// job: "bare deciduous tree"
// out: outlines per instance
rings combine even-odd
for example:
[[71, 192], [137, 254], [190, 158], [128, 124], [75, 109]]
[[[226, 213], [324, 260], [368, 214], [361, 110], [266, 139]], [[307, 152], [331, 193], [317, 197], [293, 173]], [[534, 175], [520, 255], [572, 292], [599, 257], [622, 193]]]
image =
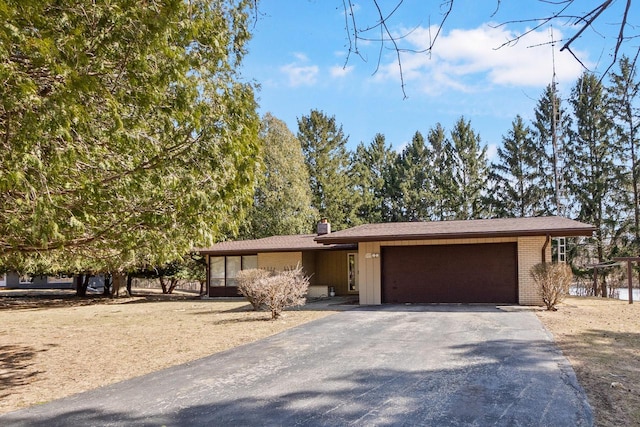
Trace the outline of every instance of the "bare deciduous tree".
[[530, 273], [534, 281], [538, 286], [543, 302], [548, 310], [553, 311], [557, 310], [555, 306], [565, 298], [569, 294], [569, 290], [573, 279], [573, 274], [571, 268], [565, 264], [540, 263], [532, 267]]
[[[568, 38], [558, 41], [562, 44], [561, 51], [567, 50], [586, 70], [585, 65], [572, 48], [577, 40], [584, 36], [588, 30], [600, 35], [599, 30], [593, 26], [597, 22], [605, 22], [607, 26], [617, 28], [617, 36], [611, 37], [611, 59], [603, 75], [607, 74], [616, 61], [624, 43], [640, 37], [640, 30], [628, 21], [631, 14], [632, 0], [617, 1], [611, 0], [593, 0], [589, 1], [565, 0], [528, 0], [541, 3], [550, 8], [548, 13], [543, 16], [526, 16], [526, 12], [522, 12], [522, 16], [515, 19], [502, 22], [498, 26], [513, 24], [532, 24], [528, 28], [496, 47], [497, 49], [513, 45], [533, 32], [556, 22], [565, 26], [570, 24], [575, 29]], [[402, 42], [413, 30], [397, 34], [390, 26], [392, 19], [401, 10], [404, 0], [397, 0], [392, 3], [370, 0], [363, 5], [355, 0], [343, 0], [346, 33], [348, 40], [348, 51], [346, 63], [348, 63], [352, 55], [363, 57], [360, 48], [360, 44], [379, 43], [379, 49], [376, 68], [373, 74], [378, 71], [384, 49], [390, 49], [395, 52], [398, 65], [403, 95], [406, 96], [401, 54], [403, 52], [431, 54], [441, 33], [454, 10], [455, 0], [442, 0], [434, 14], [435, 26], [431, 26], [431, 13], [429, 17], [430, 38], [426, 45], [419, 49], [405, 48]], [[495, 8], [489, 17], [494, 18], [501, 8], [501, 0], [495, 0]], [[374, 17], [370, 22], [364, 18], [365, 12], [373, 12]]]

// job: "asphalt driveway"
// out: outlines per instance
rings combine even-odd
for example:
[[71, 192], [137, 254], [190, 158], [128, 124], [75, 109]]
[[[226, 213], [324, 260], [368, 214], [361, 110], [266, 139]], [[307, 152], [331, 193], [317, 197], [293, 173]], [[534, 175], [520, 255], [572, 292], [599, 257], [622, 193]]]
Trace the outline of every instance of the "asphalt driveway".
[[411, 305], [354, 308], [316, 321], [263, 340], [186, 364], [57, 401], [0, 416], [0, 425], [51, 426], [88, 425], [210, 426], [295, 425], [415, 425], [432, 426], [485, 425], [514, 426], [589, 426], [593, 424], [591, 410], [568, 362], [555, 347], [533, 312], [514, 307], [441, 305]]

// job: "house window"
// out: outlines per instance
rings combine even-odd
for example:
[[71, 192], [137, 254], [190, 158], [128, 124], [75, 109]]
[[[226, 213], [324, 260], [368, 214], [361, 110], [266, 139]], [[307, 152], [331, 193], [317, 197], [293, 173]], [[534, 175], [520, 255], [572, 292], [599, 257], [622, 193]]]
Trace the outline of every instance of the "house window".
[[18, 283], [21, 284], [32, 284], [34, 281], [34, 277], [29, 275], [21, 275], [20, 274]]
[[4, 275], [0, 275], [0, 287], [6, 287], [6, 274], [2, 274]]
[[258, 259], [257, 255], [249, 255], [245, 256], [242, 256], [242, 270], [253, 269], [257, 269], [258, 267]]
[[357, 263], [357, 253], [347, 253], [348, 277], [348, 292], [358, 292], [357, 278], [358, 274]]
[[52, 276], [47, 276], [47, 283], [50, 284], [60, 284], [65, 283], [63, 284], [72, 283], [73, 281], [73, 277], [74, 276], [70, 275], [58, 274], [60, 275]]
[[212, 256], [209, 258], [210, 284], [213, 287], [233, 287], [237, 286], [236, 278], [239, 271], [249, 269], [257, 268], [257, 255], [247, 255], [243, 256], [224, 256], [216, 257]]
[[242, 268], [242, 256], [230, 256], [226, 258], [226, 286], [237, 286], [236, 278], [237, 274]]
[[210, 267], [210, 286], [225, 286], [225, 257], [210, 257], [209, 265]]

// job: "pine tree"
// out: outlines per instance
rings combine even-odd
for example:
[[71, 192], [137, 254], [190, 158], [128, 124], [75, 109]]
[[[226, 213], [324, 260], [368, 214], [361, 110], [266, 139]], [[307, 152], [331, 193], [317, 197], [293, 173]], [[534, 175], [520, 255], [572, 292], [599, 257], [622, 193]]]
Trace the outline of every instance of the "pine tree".
[[459, 197], [459, 188], [457, 187], [454, 175], [454, 159], [453, 148], [450, 140], [446, 138], [445, 130], [439, 122], [428, 131], [428, 140], [430, 155], [430, 166], [432, 170], [431, 176], [432, 180], [431, 185], [433, 196], [433, 203], [431, 215], [432, 219], [437, 220], [445, 220], [455, 218], [457, 206], [457, 201]]
[[425, 143], [424, 138], [420, 132], [416, 132], [413, 137], [411, 142], [403, 151], [397, 160], [398, 188], [400, 199], [399, 203], [401, 207], [401, 217], [403, 221], [424, 221], [430, 219], [430, 209], [433, 203], [433, 198], [431, 190], [431, 171], [429, 162], [430, 158], [430, 154]]
[[[571, 103], [574, 111], [575, 123], [569, 142], [568, 156], [571, 168], [571, 174], [568, 187], [579, 211], [579, 220], [595, 225], [595, 254], [590, 254], [599, 262], [607, 260], [615, 246], [614, 238], [617, 232], [616, 222], [619, 208], [613, 202], [617, 191], [619, 167], [616, 163], [616, 150], [612, 142], [613, 123], [607, 113], [607, 97], [603, 86], [595, 75], [585, 72], [577, 82], [572, 92]], [[606, 285], [603, 281], [602, 295], [606, 295]]]
[[503, 139], [503, 145], [497, 149], [498, 162], [491, 164], [490, 180], [492, 184], [492, 191], [491, 198], [497, 217], [515, 217], [536, 216], [541, 214], [541, 193], [539, 188], [536, 184], [540, 152], [536, 148], [531, 136], [531, 129], [525, 125], [522, 117], [518, 115], [512, 123], [512, 127]]
[[625, 193], [621, 205], [628, 207], [628, 213], [630, 225], [629, 229], [632, 237], [630, 252], [635, 254], [640, 248], [640, 113], [638, 107], [638, 101], [640, 93], [640, 83], [637, 79], [636, 68], [637, 55], [632, 62], [628, 57], [624, 56], [619, 61], [619, 73], [611, 73], [611, 85], [607, 90], [609, 97], [609, 106], [620, 151], [622, 156], [623, 174], [620, 178], [620, 186], [629, 189]]
[[480, 218], [486, 215], [483, 191], [486, 187], [488, 175], [488, 168], [486, 154], [486, 147], [481, 147], [481, 139], [472, 128], [470, 122], [461, 117], [456, 123], [450, 134], [452, 143], [454, 176], [455, 182], [458, 189], [456, 212], [456, 219], [473, 219]]
[[358, 222], [367, 223], [375, 223], [389, 221], [391, 216], [390, 184], [393, 180], [391, 176], [397, 154], [386, 144], [384, 135], [376, 134], [369, 146], [362, 143], [358, 145], [351, 161], [352, 178], [355, 192], [358, 196], [358, 203], [357, 216]]
[[313, 207], [319, 212], [320, 217], [328, 219], [336, 230], [351, 226], [355, 218], [355, 203], [349, 175], [349, 155], [346, 149], [347, 137], [343, 134], [342, 126], [338, 126], [334, 116], [330, 117], [318, 110], [312, 110], [308, 116], [304, 116], [298, 119], [298, 138], [301, 144], [309, 174], [309, 179], [312, 196]]
[[263, 146], [261, 163], [257, 179], [253, 205], [249, 212], [242, 236], [248, 238], [259, 238], [276, 235], [283, 235], [308, 233], [312, 231], [317, 214], [311, 206], [311, 191], [309, 185], [309, 177], [300, 143], [293, 133], [289, 130], [284, 122], [267, 113], [262, 120], [259, 136]]
[[[566, 168], [560, 167], [566, 163], [566, 142], [571, 121], [569, 115], [562, 107], [562, 102], [552, 85], [548, 85], [538, 101], [535, 110], [535, 118], [532, 131], [532, 138], [535, 145], [535, 157], [537, 161], [537, 174], [531, 177], [533, 185], [538, 188], [541, 206], [537, 209], [540, 215], [568, 215], [565, 197], [567, 174]], [[556, 197], [556, 185], [558, 185], [558, 194], [559, 198]], [[556, 176], [556, 162], [558, 165]], [[554, 149], [554, 138], [556, 145]]]

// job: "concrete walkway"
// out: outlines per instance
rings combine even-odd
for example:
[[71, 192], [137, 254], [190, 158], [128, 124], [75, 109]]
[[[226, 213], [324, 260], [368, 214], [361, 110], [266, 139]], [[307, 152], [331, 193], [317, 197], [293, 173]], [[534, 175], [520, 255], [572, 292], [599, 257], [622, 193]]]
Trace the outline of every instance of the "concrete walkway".
[[591, 410], [568, 362], [555, 347], [533, 312], [512, 307], [438, 305], [356, 307], [260, 341], [190, 363], [57, 401], [0, 416], [0, 426], [136, 425], [161, 426], [252, 426], [367, 425], [478, 426], [593, 426]]

